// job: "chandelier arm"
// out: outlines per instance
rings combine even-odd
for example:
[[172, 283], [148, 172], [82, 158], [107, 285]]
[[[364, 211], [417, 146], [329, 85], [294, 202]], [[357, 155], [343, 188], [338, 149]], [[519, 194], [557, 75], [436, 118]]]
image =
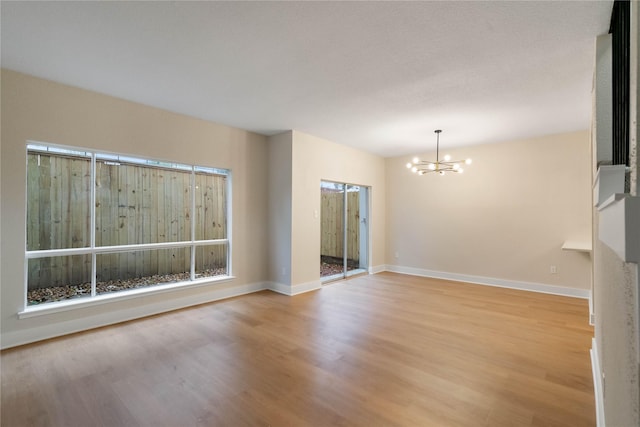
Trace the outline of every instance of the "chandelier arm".
[[459, 171], [452, 169], [439, 169], [437, 170], [419, 170], [418, 173], [422, 172], [420, 173], [423, 175], [430, 173], [436, 172], [441, 173], [447, 173], [445, 172], [456, 173], [456, 174], [460, 173]]
[[434, 130], [437, 136], [436, 157], [436, 162], [431, 161], [421, 160], [416, 157], [413, 162], [407, 163], [407, 168], [422, 175], [437, 171], [441, 175], [445, 175], [445, 172], [462, 173], [463, 169], [459, 166], [471, 163], [470, 159], [464, 160], [446, 160], [448, 156], [445, 156], [445, 161], [440, 161], [439, 156], [439, 134], [443, 131], [439, 130]]

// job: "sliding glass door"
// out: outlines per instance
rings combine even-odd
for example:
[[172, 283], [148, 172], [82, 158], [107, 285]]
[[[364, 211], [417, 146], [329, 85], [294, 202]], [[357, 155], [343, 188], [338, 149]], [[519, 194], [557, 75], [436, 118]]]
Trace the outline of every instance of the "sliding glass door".
[[368, 187], [327, 181], [321, 181], [321, 253], [320, 266], [321, 278], [323, 282], [342, 278], [359, 273], [366, 272], [368, 268]]

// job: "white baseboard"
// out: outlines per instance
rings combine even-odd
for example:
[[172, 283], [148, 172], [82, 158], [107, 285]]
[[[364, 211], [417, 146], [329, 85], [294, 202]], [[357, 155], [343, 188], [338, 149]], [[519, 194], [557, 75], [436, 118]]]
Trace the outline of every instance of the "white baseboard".
[[268, 282], [267, 285], [267, 289], [274, 292], [290, 296], [291, 294], [291, 286], [276, 282]]
[[494, 278], [436, 271], [416, 268], [393, 265], [386, 265], [386, 271], [394, 272], [403, 274], [442, 279], [477, 284], [515, 289], [565, 296], [587, 299], [590, 298], [591, 291], [587, 289], [581, 289], [536, 283], [507, 280]]
[[383, 264], [381, 265], [373, 266], [369, 268], [369, 272], [370, 274], [374, 274], [386, 271], [387, 267], [387, 266]]
[[242, 285], [221, 287], [206, 293], [200, 293], [179, 297], [174, 297], [153, 303], [136, 305], [132, 307], [105, 312], [95, 315], [90, 315], [62, 322], [53, 322], [39, 326], [3, 333], [1, 337], [1, 348], [4, 349], [74, 333], [119, 323], [184, 308], [242, 295], [269, 289], [267, 283], [254, 283]]
[[590, 351], [591, 357], [594, 388], [596, 412], [597, 427], [605, 427], [604, 408], [604, 390], [602, 380], [600, 363], [595, 338], [592, 338], [592, 347]]
[[[158, 302], [105, 312], [63, 322], [53, 322], [39, 326], [3, 333], [1, 337], [0, 348], [4, 349], [73, 333], [87, 330], [144, 317], [228, 298], [260, 291], [266, 289], [290, 296], [321, 289], [322, 285], [320, 280], [290, 286], [274, 282], [263, 282], [243, 285], [220, 287], [204, 294], [199, 293], [176, 298], [166, 299]], [[384, 271], [472, 283], [583, 298], [590, 298], [590, 290], [561, 287], [543, 284], [511, 281], [483, 277], [441, 272], [393, 265], [381, 265], [369, 268], [371, 273], [378, 273]]]
[[291, 286], [284, 284], [275, 282], [271, 282], [267, 283], [267, 289], [279, 293], [290, 296], [298, 295], [299, 294], [316, 290], [321, 289], [322, 285], [320, 280], [299, 284]]

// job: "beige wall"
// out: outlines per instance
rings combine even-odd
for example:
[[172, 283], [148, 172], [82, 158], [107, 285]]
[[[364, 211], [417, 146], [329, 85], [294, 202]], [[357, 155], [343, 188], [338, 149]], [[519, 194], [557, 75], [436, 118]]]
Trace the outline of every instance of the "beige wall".
[[[213, 299], [213, 290], [226, 289], [226, 294], [234, 294], [233, 288], [242, 287], [246, 292], [250, 290], [247, 286], [263, 282], [267, 276], [268, 225], [267, 220], [267, 142], [265, 137], [241, 130], [176, 114], [8, 71], [2, 70], [2, 131], [1, 162], [2, 222], [1, 301], [2, 347], [54, 335]], [[234, 280], [226, 283], [158, 294], [76, 310], [19, 320], [16, 314], [23, 309], [24, 291], [25, 205], [26, 140], [32, 140], [136, 155], [187, 163], [232, 169], [233, 235], [232, 253]]]
[[[215, 299], [222, 288], [228, 295], [260, 288], [250, 286], [270, 281], [292, 287], [319, 284], [320, 231], [320, 180], [328, 180], [370, 186], [370, 267], [377, 271], [390, 264], [436, 271], [588, 289], [590, 279], [589, 258], [584, 254], [559, 250], [564, 240], [588, 237], [590, 228], [589, 200], [589, 149], [586, 133], [559, 135], [535, 140], [460, 149], [450, 154], [474, 157], [474, 163], [463, 176], [414, 176], [405, 169], [406, 158], [386, 159], [296, 131], [267, 138], [259, 135], [3, 70], [2, 75], [1, 217], [2, 249], [2, 346], [6, 346]], [[25, 162], [25, 140], [34, 140], [232, 169], [233, 179], [233, 263], [235, 279], [228, 283], [181, 290], [21, 320], [15, 314], [21, 310], [24, 296]], [[558, 275], [549, 275], [549, 265], [557, 265]]]
[[[580, 132], [550, 136], [537, 139], [446, 150], [446, 131], [441, 146], [455, 158], [473, 158], [473, 163], [460, 175], [415, 175], [405, 168], [410, 156], [387, 159], [387, 264], [430, 271], [589, 290], [592, 279], [589, 254], [560, 249], [566, 239], [591, 241], [590, 150], [588, 132]], [[557, 266], [557, 274], [550, 274], [550, 265]], [[419, 157], [435, 158], [435, 153], [428, 153]]]
[[269, 277], [278, 291], [285, 293], [296, 293], [318, 288], [320, 284], [320, 181], [327, 180], [362, 185], [370, 187], [370, 240], [369, 251], [370, 267], [375, 270], [384, 268], [385, 239], [385, 162], [381, 157], [296, 131], [291, 131], [269, 137], [269, 187], [270, 191], [269, 214], [270, 231]]
[[292, 216], [292, 132], [286, 132], [268, 138], [269, 152], [269, 213], [269, 228], [270, 232], [269, 239], [269, 278], [271, 282], [284, 284], [290, 286], [291, 282], [292, 242], [291, 226]]
[[[294, 131], [268, 138], [241, 130], [176, 114], [2, 69], [2, 131], [1, 172], [2, 210], [1, 215], [2, 249], [1, 294], [2, 347], [6, 347], [233, 295], [265, 288], [269, 281], [283, 284], [293, 289], [297, 285], [319, 284], [320, 233], [319, 220], [313, 213], [320, 210], [320, 180], [327, 179], [371, 186], [371, 266], [384, 267], [385, 229], [385, 163], [383, 158]], [[232, 231], [232, 258], [234, 279], [228, 282], [150, 295], [18, 320], [17, 313], [23, 309], [24, 292], [25, 202], [25, 144], [27, 140], [39, 141], [231, 169], [233, 214]]]
[[319, 267], [320, 253], [320, 181], [325, 180], [361, 185], [370, 187], [370, 268], [383, 268], [386, 238], [385, 237], [385, 160], [381, 157], [296, 131], [292, 134], [293, 144], [292, 199], [293, 203], [292, 230], [292, 285], [297, 285], [318, 282], [320, 277]]

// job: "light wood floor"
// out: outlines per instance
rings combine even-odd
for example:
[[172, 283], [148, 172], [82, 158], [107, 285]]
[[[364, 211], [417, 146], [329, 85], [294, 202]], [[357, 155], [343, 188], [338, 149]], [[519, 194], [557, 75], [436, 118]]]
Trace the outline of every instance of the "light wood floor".
[[267, 291], [8, 350], [2, 352], [2, 426], [368, 426], [595, 426], [595, 412], [589, 353], [592, 329], [588, 324], [588, 303], [584, 300], [384, 273], [327, 286], [320, 291], [289, 297]]

